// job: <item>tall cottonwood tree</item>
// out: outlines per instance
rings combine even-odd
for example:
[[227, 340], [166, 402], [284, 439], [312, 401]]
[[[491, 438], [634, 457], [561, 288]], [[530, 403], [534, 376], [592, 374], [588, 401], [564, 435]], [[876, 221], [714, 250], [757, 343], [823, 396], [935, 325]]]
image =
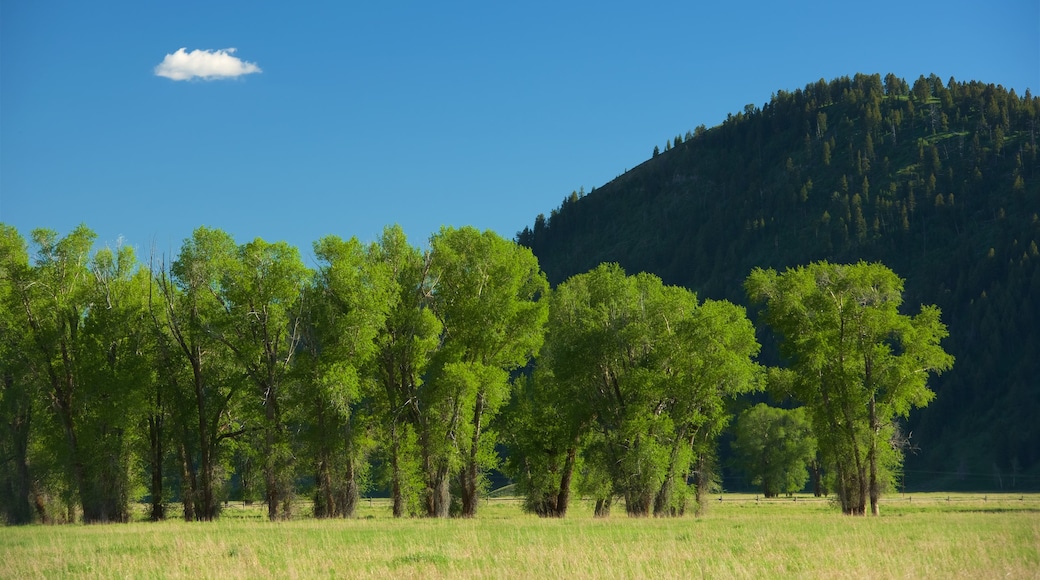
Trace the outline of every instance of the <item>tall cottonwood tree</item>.
[[137, 483], [133, 469], [144, 447], [142, 426], [149, 411], [149, 394], [155, 381], [153, 337], [149, 323], [148, 301], [149, 279], [148, 272], [140, 268], [131, 247], [123, 245], [113, 249], [106, 247], [95, 251], [91, 264], [93, 279], [90, 305], [81, 335], [83, 343], [79, 360], [84, 386], [80, 394], [81, 413], [80, 430], [81, 441], [95, 471], [105, 487], [101, 493], [110, 504], [106, 511], [117, 514], [116, 521], [129, 521], [129, 505], [134, 499], [134, 488]]
[[443, 339], [427, 409], [435, 414], [436, 430], [431, 432], [428, 447], [436, 456], [429, 483], [439, 499], [435, 515], [444, 515], [448, 473], [458, 473], [462, 516], [470, 517], [476, 514], [482, 470], [496, 466], [494, 447], [498, 435], [488, 427], [510, 396], [509, 373], [526, 365], [537, 353], [542, 344], [548, 308], [545, 296], [550, 288], [531, 251], [490, 231], [481, 232], [469, 226], [459, 229], [444, 228], [431, 239], [431, 271], [434, 278], [432, 309], [443, 325]]
[[166, 486], [167, 480], [168, 452], [176, 447], [174, 437], [176, 431], [174, 418], [180, 409], [175, 404], [179, 399], [181, 386], [190, 382], [186, 377], [189, 370], [162, 320], [166, 317], [165, 304], [156, 282], [154, 263], [145, 271], [149, 279], [147, 294], [147, 309], [150, 320], [145, 322], [150, 338], [151, 379], [143, 394], [147, 397], [145, 422], [147, 429], [146, 443], [142, 455], [148, 471], [148, 490], [151, 506], [148, 517], [152, 522], [167, 519], [167, 501], [170, 495]]
[[376, 247], [365, 247], [355, 238], [346, 241], [334, 236], [327, 236], [313, 244], [319, 267], [305, 295], [305, 307], [301, 312], [301, 343], [293, 375], [298, 385], [291, 397], [301, 426], [303, 443], [313, 463], [316, 483], [314, 513], [318, 517], [352, 517], [360, 495], [360, 477], [367, 470], [368, 456], [373, 446], [370, 424], [376, 411], [364, 401], [373, 398], [373, 389], [365, 372], [376, 352], [376, 336], [385, 323], [391, 303], [391, 281], [388, 268], [376, 258]]
[[0, 459], [0, 517], [8, 524], [28, 524], [35, 518], [45, 519], [44, 505], [38, 498], [30, 455], [30, 436], [34, 421], [39, 421], [37, 384], [30, 375], [30, 367], [24, 354], [32, 345], [26, 342], [19, 288], [28, 283], [29, 265], [26, 243], [15, 228], [0, 223]]
[[923, 306], [916, 316], [899, 314], [904, 281], [882, 264], [860, 262], [849, 266], [820, 262], [779, 273], [773, 270], [754, 269], [745, 285], [752, 300], [766, 304], [764, 319], [782, 337], [781, 348], [796, 374], [792, 385], [793, 395], [808, 407], [824, 459], [832, 463], [843, 513], [864, 515], [869, 497], [872, 513], [879, 513], [878, 502], [884, 486], [901, 459], [901, 450], [889, 444], [895, 418], [907, 416], [911, 408], [925, 406], [935, 395], [927, 386], [929, 375], [950, 369], [953, 359], [938, 344], [948, 333], [935, 306]]
[[89, 461], [81, 449], [76, 403], [81, 381], [76, 366], [80, 344], [78, 338], [86, 312], [88, 287], [90, 281], [89, 254], [96, 235], [82, 224], [60, 240], [52, 230], [33, 230], [32, 238], [38, 252], [27, 278], [18, 289], [25, 329], [30, 337], [32, 348], [27, 354], [46, 385], [44, 392], [64, 439], [65, 449], [55, 454], [65, 459], [65, 475], [69, 480], [70, 487], [76, 491], [85, 522], [102, 521], [119, 517], [105, 512], [106, 501], [94, 491], [99, 487], [89, 471]]
[[754, 360], [760, 349], [753, 325], [747, 317], [745, 309], [726, 301], [704, 300], [675, 324], [675, 330], [666, 334], [671, 340], [666, 343], [669, 355], [660, 361], [668, 388], [667, 409], [675, 430], [665, 479], [654, 499], [654, 515], [681, 515], [686, 505], [686, 479], [693, 479], [698, 502], [702, 500], [711, 482], [708, 465], [713, 459], [717, 439], [728, 424], [730, 417], [727, 406], [736, 396], [762, 388], [763, 370]]
[[228, 440], [244, 435], [244, 428], [230, 416], [245, 384], [240, 374], [233, 372], [228, 363], [229, 353], [215, 334], [223, 309], [219, 294], [224, 272], [232, 267], [236, 249], [233, 239], [222, 230], [200, 227], [183, 244], [177, 257], [167, 269], [165, 263], [154, 265], [152, 273], [158, 307], [153, 309], [165, 375], [172, 397], [171, 427], [179, 467], [185, 520], [213, 520], [219, 514], [218, 489], [221, 480], [217, 467]]
[[[47, 428], [38, 431], [50, 460], [61, 466], [85, 522], [128, 521], [130, 514], [132, 457], [142, 406], [139, 395], [149, 378], [149, 366], [145, 358], [147, 277], [139, 275], [134, 254], [129, 246], [92, 252], [95, 234], [82, 224], [62, 239], [51, 230], [35, 229], [31, 235], [38, 254], [28, 265], [19, 256], [10, 261], [7, 305], [13, 297], [20, 305], [16, 323], [25, 335], [24, 355], [29, 373], [10, 377], [37, 382], [38, 387], [30, 390], [46, 402], [60, 438], [54, 438]], [[31, 405], [31, 400], [13, 396], [28, 394], [8, 381], [12, 398], [4, 401], [19, 404], [15, 419]], [[10, 243], [12, 233], [4, 236]]]
[[[565, 517], [569, 507], [575, 474], [582, 471], [584, 457], [578, 454], [584, 445], [591, 419], [583, 399], [577, 392], [567, 390], [575, 384], [557, 380], [551, 371], [551, 338], [548, 338], [531, 375], [521, 374], [515, 381], [510, 405], [504, 412], [503, 443], [509, 450], [503, 467], [517, 485], [517, 490], [524, 495], [524, 510], [545, 517]], [[553, 325], [550, 318], [549, 329]]]
[[266, 501], [269, 519], [290, 518], [294, 496], [295, 465], [291, 439], [286, 427], [284, 414], [287, 380], [300, 338], [302, 296], [309, 274], [296, 248], [284, 242], [269, 243], [258, 238], [238, 247], [232, 260], [227, 262], [215, 295], [221, 307], [220, 316], [213, 321], [212, 331], [226, 347], [253, 387], [255, 399], [263, 405], [259, 420]]
[[[506, 422], [508, 454], [505, 467], [525, 495], [525, 509], [544, 517], [562, 517], [566, 515], [576, 478], [599, 466], [593, 460], [584, 465], [588, 448], [596, 438], [592, 433], [597, 416], [589, 398], [597, 372], [596, 366], [603, 358], [600, 346], [593, 338], [599, 326], [610, 322], [594, 316], [594, 301], [603, 301], [606, 297], [623, 295], [623, 272], [602, 266], [596, 270], [567, 280], [548, 295], [549, 309], [544, 344], [530, 376], [518, 379]], [[612, 489], [597, 494], [597, 514], [609, 505]], [[590, 287], [614, 284], [594, 300]]]
[[430, 255], [410, 244], [399, 225], [385, 229], [374, 251], [374, 260], [385, 270], [389, 280], [388, 309], [384, 323], [376, 338], [376, 352], [369, 371], [377, 383], [373, 404], [379, 420], [378, 436], [387, 467], [394, 517], [401, 517], [407, 513], [432, 515], [433, 495], [425, 490], [424, 474], [430, 471], [429, 455], [421, 452], [421, 435], [428, 433], [425, 406], [420, 404], [421, 393], [426, 387], [425, 377], [433, 355], [439, 347], [442, 325], [429, 306], [432, 296], [433, 282], [430, 277]]
[[[660, 385], [652, 380], [647, 358], [653, 347], [654, 334], [648, 324], [648, 308], [656, 310], [655, 300], [642, 294], [636, 277], [628, 277], [617, 265], [602, 265], [590, 272], [573, 277], [559, 286], [552, 294], [551, 314], [544, 359], [540, 358], [535, 376], [537, 396], [562, 395], [562, 400], [549, 403], [562, 405], [568, 424], [592, 431], [582, 452], [586, 465], [585, 478], [590, 473], [607, 477], [596, 496], [598, 516], [607, 513], [613, 496], [625, 495], [627, 511], [634, 514], [648, 514], [654, 495], [664, 478], [666, 452], [658, 437], [664, 422], [662, 414], [656, 413], [655, 392]], [[565, 471], [561, 474], [559, 491], [548, 489], [549, 496], [565, 497], [569, 495], [562, 485], [571, 481], [570, 474]], [[565, 460], [562, 467], [573, 469], [574, 464]], [[643, 290], [653, 285], [652, 279], [646, 279]]]

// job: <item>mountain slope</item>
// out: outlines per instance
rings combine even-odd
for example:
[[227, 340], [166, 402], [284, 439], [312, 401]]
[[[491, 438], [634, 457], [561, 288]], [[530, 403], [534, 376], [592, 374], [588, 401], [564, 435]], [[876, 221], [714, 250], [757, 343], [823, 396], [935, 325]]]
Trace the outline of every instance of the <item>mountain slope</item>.
[[[782, 268], [815, 261], [881, 261], [907, 280], [905, 304], [911, 311], [924, 302], [939, 305], [952, 336], [943, 344], [957, 358], [954, 369], [931, 383], [938, 396], [930, 406], [911, 417], [909, 427], [919, 451], [906, 459], [907, 486], [986, 489], [1040, 487], [1040, 250], [1040, 166], [1037, 146], [1040, 99], [989, 84], [921, 76], [912, 85], [892, 75], [860, 75], [813, 83], [793, 92], [778, 92], [762, 109], [750, 105], [717, 127], [674, 138], [661, 153], [588, 195], [571, 194], [558, 208], [518, 234], [518, 241], [532, 248], [554, 284], [605, 261], [618, 262], [630, 272], [647, 271], [697, 291], [701, 297], [724, 298], [746, 305], [742, 282], [754, 266]], [[764, 334], [764, 363], [778, 363], [772, 338]]]

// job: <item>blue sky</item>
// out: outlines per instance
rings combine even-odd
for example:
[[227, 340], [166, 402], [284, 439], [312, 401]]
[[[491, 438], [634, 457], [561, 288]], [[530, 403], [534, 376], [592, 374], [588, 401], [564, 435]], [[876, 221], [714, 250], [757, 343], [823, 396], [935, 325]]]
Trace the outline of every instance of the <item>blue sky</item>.
[[[171, 254], [197, 225], [223, 228], [242, 243], [256, 237], [289, 241], [309, 256], [311, 242], [326, 234], [374, 240], [386, 224], [400, 223], [416, 245], [445, 224], [492, 229], [509, 238], [576, 189], [598, 187], [649, 158], [654, 146], [701, 124], [712, 127], [750, 102], [762, 106], [774, 92], [844, 75], [893, 72], [912, 83], [921, 73], [1001, 84], [1020, 93], [1040, 90], [1040, 4], [1037, 0], [832, 2], [439, 2], [50, 2], [3, 0], [0, 13], [0, 221], [17, 227], [26, 238], [32, 228], [45, 227], [65, 233], [82, 221], [97, 232], [99, 245], [114, 245], [120, 237], [146, 258], [151, 249]], [[183, 47], [188, 55], [218, 57], [221, 49], [259, 72], [212, 80], [176, 80], [155, 74], [158, 66]]]

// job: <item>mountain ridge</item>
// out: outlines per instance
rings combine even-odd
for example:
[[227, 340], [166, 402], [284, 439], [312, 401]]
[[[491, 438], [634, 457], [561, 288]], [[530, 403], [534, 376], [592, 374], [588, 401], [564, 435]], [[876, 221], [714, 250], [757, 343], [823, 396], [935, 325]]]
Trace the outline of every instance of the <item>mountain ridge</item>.
[[[929, 407], [914, 413], [906, 426], [920, 451], [907, 457], [906, 482], [909, 487], [1000, 489], [1040, 488], [1040, 345], [1036, 329], [1040, 327], [1040, 170], [1037, 145], [1040, 99], [992, 84], [921, 76], [911, 84], [891, 74], [856, 74], [777, 93], [761, 108], [749, 105], [718, 126], [677, 136], [643, 163], [587, 194], [574, 192], [551, 212], [517, 234], [517, 240], [534, 251], [553, 285], [604, 262], [616, 262], [630, 272], [645, 271], [659, 275], [666, 283], [686, 286], [705, 298], [728, 299], [747, 306], [742, 283], [753, 267], [787, 268], [819, 260], [883, 262], [906, 280], [904, 304], [913, 312], [919, 304], [938, 304], [952, 335], [944, 344], [958, 359], [951, 371], [931, 382], [938, 397]], [[763, 362], [779, 364], [774, 338], [763, 332]]]

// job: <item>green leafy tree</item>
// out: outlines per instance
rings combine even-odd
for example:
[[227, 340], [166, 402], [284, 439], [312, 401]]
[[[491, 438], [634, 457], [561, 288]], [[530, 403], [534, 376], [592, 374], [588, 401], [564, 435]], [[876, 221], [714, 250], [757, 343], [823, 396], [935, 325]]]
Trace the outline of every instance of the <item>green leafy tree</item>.
[[387, 316], [376, 338], [376, 353], [369, 373], [375, 377], [377, 386], [373, 401], [380, 428], [377, 433], [387, 467], [394, 517], [400, 517], [408, 513], [433, 515], [433, 496], [426, 491], [424, 474], [431, 468], [423, 462], [428, 455], [421, 452], [421, 436], [428, 432], [427, 417], [420, 403], [420, 396], [426, 387], [425, 377], [433, 355], [439, 347], [442, 325], [429, 306], [433, 283], [430, 277], [429, 255], [409, 244], [400, 226], [387, 227], [374, 250], [374, 259], [386, 272], [389, 278], [389, 290]]
[[[22, 286], [27, 284], [30, 271], [26, 243], [15, 228], [0, 223], [0, 457], [4, 458], [0, 466], [0, 517], [8, 524], [30, 524], [36, 517], [47, 518], [36, 484], [30, 454], [30, 441], [34, 418], [38, 421], [39, 394], [25, 357], [20, 355], [32, 347], [26, 341], [23, 307], [20, 301]], [[34, 512], [35, 506], [40, 513]]]
[[181, 484], [180, 494], [184, 506], [183, 517], [187, 520], [212, 520], [218, 516], [222, 470], [218, 468], [227, 451], [227, 442], [245, 434], [246, 428], [238, 412], [239, 400], [245, 382], [231, 364], [231, 356], [216, 334], [224, 311], [223, 300], [220, 295], [224, 273], [234, 267], [236, 247], [232, 238], [221, 230], [200, 227], [183, 243], [176, 260], [167, 267], [162, 262], [152, 272], [159, 305], [154, 320], [159, 333], [159, 345], [172, 402], [171, 423]]
[[864, 515], [868, 496], [873, 514], [879, 511], [878, 501], [886, 480], [892, 479], [901, 451], [887, 444], [893, 435], [893, 420], [907, 416], [911, 408], [925, 406], [935, 395], [926, 385], [929, 375], [949, 369], [953, 360], [938, 344], [948, 333], [939, 319], [939, 309], [924, 305], [917, 316], [899, 315], [904, 281], [882, 264], [834, 265], [823, 261], [777, 274], [774, 270], [755, 269], [746, 282], [747, 292], [754, 301], [766, 303], [765, 320], [782, 337], [781, 348], [796, 374], [791, 393], [808, 407], [823, 456], [833, 466], [843, 513]]
[[687, 291], [668, 292], [656, 277], [642, 273], [629, 278], [618, 266], [595, 269], [590, 281], [590, 304], [596, 326], [590, 338], [596, 357], [595, 366], [585, 369], [594, 389], [592, 396], [603, 441], [614, 490], [624, 497], [628, 515], [643, 516], [650, 513], [655, 495], [665, 481], [674, 425], [667, 413], [657, 411], [667, 404], [668, 393], [664, 388], [659, 360], [669, 353], [657, 351], [663, 330], [670, 330], [692, 306], [695, 298]]
[[534, 481], [540, 474], [535, 470], [524, 484], [528, 488], [529, 502], [537, 512], [543, 497], [552, 502], [545, 511], [547, 516], [566, 514], [566, 503], [558, 500], [569, 498], [574, 462], [560, 461], [582, 442], [581, 455], [585, 460], [581, 475], [581, 487], [597, 500], [597, 515], [606, 515], [615, 493], [614, 470], [618, 456], [614, 433], [621, 422], [620, 412], [625, 400], [620, 393], [620, 373], [625, 369], [622, 361], [612, 364], [615, 356], [626, 352], [613, 343], [623, 341], [624, 319], [629, 312], [630, 284], [623, 270], [615, 265], [602, 265], [592, 271], [572, 277], [558, 287], [551, 295], [550, 315], [545, 348], [538, 360], [532, 388], [522, 389], [521, 394], [549, 413], [558, 412], [561, 416], [548, 435], [561, 428], [563, 445], [543, 437], [536, 423], [527, 431], [533, 439], [513, 444], [520, 457], [531, 456], [527, 461], [534, 464], [561, 463], [560, 480]]
[[52, 447], [52, 452], [64, 465], [63, 471], [83, 510], [83, 519], [88, 522], [118, 519], [119, 515], [105, 511], [114, 503], [99, 496], [99, 484], [89, 472], [89, 458], [85, 456], [80, 444], [78, 394], [82, 380], [76, 365], [80, 344], [78, 338], [87, 309], [90, 278], [89, 254], [96, 235], [82, 224], [62, 240], [51, 230], [34, 230], [31, 237], [39, 253], [24, 283], [17, 288], [23, 308], [23, 327], [31, 338], [33, 348], [28, 353], [39, 376], [44, 380], [46, 397], [51, 401], [51, 409], [64, 437], [64, 448]]
[[140, 492], [133, 467], [146, 448], [143, 425], [150, 410], [149, 394], [156, 379], [153, 354], [154, 337], [150, 326], [148, 305], [149, 277], [147, 271], [139, 267], [131, 247], [122, 245], [114, 250], [103, 248], [95, 252], [91, 264], [93, 280], [89, 311], [81, 333], [83, 344], [79, 364], [83, 374], [83, 388], [79, 394], [84, 416], [80, 421], [80, 436], [93, 470], [97, 470], [105, 488], [102, 493], [110, 504], [104, 511], [117, 514], [116, 521], [129, 521], [129, 504]]
[[151, 506], [149, 517], [151, 521], [165, 520], [167, 513], [167, 501], [171, 498], [167, 485], [168, 455], [171, 449], [177, 449], [176, 435], [183, 431], [175, 428], [175, 417], [180, 410], [175, 404], [181, 395], [178, 388], [190, 382], [187, 378], [188, 368], [163, 322], [166, 313], [165, 304], [156, 282], [154, 262], [144, 274], [148, 276], [147, 309], [150, 319], [145, 325], [148, 329], [148, 352], [150, 359], [150, 375], [144, 394], [147, 398], [145, 423], [147, 431], [147, 438], [142, 453], [149, 475], [148, 490]]
[[374, 411], [364, 400], [374, 397], [366, 385], [365, 369], [376, 352], [376, 335], [385, 322], [390, 303], [390, 281], [387, 267], [376, 261], [374, 247], [365, 248], [355, 237], [347, 241], [328, 235], [314, 244], [319, 267], [312, 285], [307, 289], [301, 323], [302, 338], [294, 372], [298, 387], [291, 395], [307, 454], [313, 461], [316, 484], [314, 514], [318, 517], [352, 517], [358, 501], [369, 454], [373, 446], [370, 425]]
[[215, 296], [222, 308], [212, 327], [214, 333], [233, 356], [235, 362], [255, 388], [255, 400], [262, 402], [262, 413], [259, 420], [262, 450], [265, 493], [269, 519], [273, 520], [290, 517], [295, 493], [295, 465], [291, 438], [284, 418], [288, 384], [287, 379], [300, 338], [300, 313], [302, 292], [309, 276], [296, 248], [284, 242], [270, 243], [258, 239], [238, 247], [232, 260], [227, 262]]
[[[28, 265], [12, 231], [5, 232], [7, 321], [24, 332], [25, 367], [8, 369], [4, 401], [14, 421], [31, 421], [32, 398], [37, 395], [47, 402], [54, 423], [35, 431], [25, 422], [26, 431], [15, 428], [16, 468], [25, 484], [23, 445], [36, 445], [23, 437], [39, 433], [36, 443], [43, 447], [44, 461], [59, 467], [67, 489], [72, 491], [69, 504], [79, 504], [85, 522], [128, 521], [134, 483], [130, 477], [138, 425], [144, 407], [139, 396], [150, 372], [144, 358], [147, 277], [136, 275], [137, 263], [130, 247], [120, 247], [116, 253], [106, 248], [91, 255], [95, 234], [82, 224], [62, 239], [51, 230], [37, 229], [32, 235], [38, 256]], [[22, 306], [13, 318], [12, 298]], [[32, 388], [22, 381], [34, 381], [39, 388]], [[38, 500], [42, 494], [31, 492]]]
[[531, 375], [519, 377], [510, 405], [505, 431], [509, 452], [505, 467], [525, 495], [525, 509], [544, 517], [562, 517], [566, 515], [577, 473], [584, 482], [583, 489], [597, 498], [600, 516], [608, 509], [613, 492], [607, 476], [596, 461], [585, 461], [590, 446], [600, 442], [594, 432], [595, 414], [588, 402], [590, 364], [594, 364], [595, 346], [590, 338], [594, 323], [590, 309], [589, 280], [594, 273], [573, 277], [548, 295], [549, 309], [545, 341]]
[[802, 490], [808, 481], [808, 468], [816, 455], [816, 443], [804, 408], [784, 409], [770, 407], [762, 402], [740, 413], [734, 427], [734, 439], [731, 444], [735, 457], [735, 464], [749, 477], [752, 484], [760, 486], [765, 497], [775, 497], [780, 493], [789, 494]]
[[533, 375], [522, 374], [516, 379], [510, 404], [504, 414], [503, 442], [509, 450], [503, 468], [517, 484], [518, 491], [524, 495], [524, 510], [545, 517], [565, 517], [569, 506], [575, 474], [583, 470], [583, 459], [579, 454], [591, 420], [580, 400], [574, 397], [575, 393], [566, 391], [567, 384], [557, 381], [547, 369], [551, 339], [547, 339]]
[[714, 456], [716, 439], [726, 427], [730, 417], [726, 403], [739, 395], [761, 388], [762, 368], [753, 360], [760, 348], [754, 329], [743, 308], [726, 301], [705, 300], [680, 321], [670, 344], [671, 356], [663, 361], [671, 396], [669, 412], [675, 428], [666, 478], [655, 498], [654, 515], [681, 515], [685, 507], [687, 486], [682, 484], [689, 478], [696, 480], [694, 491], [699, 494], [710, 486], [708, 474], [699, 468], [694, 469], [694, 461], [706, 468], [705, 460]]
[[433, 461], [436, 467], [430, 479], [431, 486], [442, 498], [445, 484], [444, 474], [458, 470], [462, 517], [475, 516], [479, 499], [480, 479], [484, 469], [496, 467], [497, 459], [494, 450], [498, 435], [488, 427], [510, 396], [509, 373], [527, 365], [542, 345], [548, 306], [543, 298], [548, 291], [548, 284], [531, 251], [490, 231], [481, 232], [469, 226], [461, 229], [445, 228], [431, 239], [431, 271], [436, 280], [433, 290], [432, 309], [443, 324], [443, 346], [438, 354], [438, 365], [427, 405], [440, 428], [428, 443], [437, 456]]
[[[513, 441], [518, 455], [511, 465], [514, 473], [533, 465], [550, 465], [551, 477], [533, 471], [523, 480], [533, 511], [561, 516], [566, 507], [559, 498], [569, 498], [570, 471], [581, 465], [581, 487], [597, 500], [597, 515], [605, 515], [614, 496], [623, 495], [629, 515], [680, 515], [685, 509], [689, 479], [695, 476], [695, 465], [711, 453], [715, 439], [726, 422], [725, 399], [757, 385], [758, 367], [749, 359], [759, 348], [743, 310], [723, 301], [699, 304], [691, 291], [665, 285], [655, 276], [644, 274], [628, 277], [619, 266], [606, 264], [570, 279], [553, 291], [547, 342], [531, 383], [524, 385], [518, 405], [528, 409], [527, 429], [514, 432], [514, 439], [526, 432], [532, 441]], [[555, 418], [557, 423], [539, 435], [537, 421]]]

